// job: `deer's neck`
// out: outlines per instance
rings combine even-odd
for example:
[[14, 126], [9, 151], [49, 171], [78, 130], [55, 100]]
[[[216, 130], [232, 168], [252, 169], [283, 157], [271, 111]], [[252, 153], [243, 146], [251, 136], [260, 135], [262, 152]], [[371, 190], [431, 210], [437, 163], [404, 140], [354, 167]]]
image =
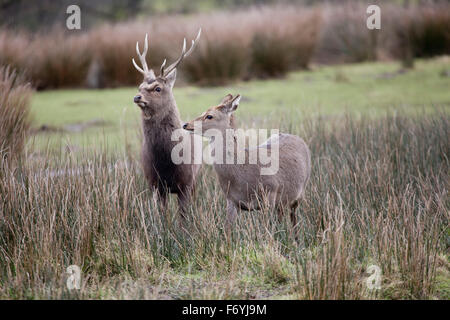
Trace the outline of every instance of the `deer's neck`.
[[146, 117], [143, 115], [142, 119], [144, 136], [145, 142], [150, 143], [154, 143], [159, 140], [164, 141], [168, 138], [170, 142], [170, 137], [173, 131], [177, 129], [181, 129], [181, 121], [180, 117], [179, 112], [174, 99], [161, 110], [162, 111], [151, 117]]
[[[248, 159], [248, 151], [245, 147], [245, 142], [240, 139], [238, 144], [238, 138], [233, 128], [229, 128], [221, 131], [222, 138], [214, 137], [210, 139], [211, 152], [211, 156], [214, 161], [216, 169], [222, 169], [226, 168], [231, 169], [234, 167], [237, 167], [238, 159], [244, 159], [244, 164]], [[241, 164], [243, 162], [238, 162]]]

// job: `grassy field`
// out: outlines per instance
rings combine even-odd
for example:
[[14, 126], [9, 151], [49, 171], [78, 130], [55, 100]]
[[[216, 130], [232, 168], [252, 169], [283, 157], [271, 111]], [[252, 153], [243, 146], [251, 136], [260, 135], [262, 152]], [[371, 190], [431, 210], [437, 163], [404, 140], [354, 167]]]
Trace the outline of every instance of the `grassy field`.
[[[27, 161], [18, 163], [1, 162], [0, 174], [0, 298], [19, 299], [63, 298], [72, 299], [186, 299], [266, 299], [450, 299], [449, 158], [450, 116], [450, 78], [441, 74], [450, 67], [449, 57], [418, 62], [414, 70], [402, 74], [395, 63], [377, 63], [316, 68], [312, 71], [292, 73], [287, 79], [238, 83], [232, 87], [210, 88], [181, 87], [174, 90], [183, 119], [189, 119], [220, 100], [227, 93], [241, 93], [244, 97], [236, 116], [243, 127], [275, 128], [301, 135], [309, 145], [312, 155], [312, 173], [303, 202], [296, 211], [300, 223], [293, 229], [288, 218], [279, 221], [270, 209], [240, 213], [231, 237], [224, 232], [225, 200], [211, 167], [203, 167], [199, 181], [196, 198], [190, 209], [185, 233], [179, 229], [175, 199], [171, 198], [168, 212], [162, 212], [151, 199], [139, 162], [139, 112], [132, 102], [135, 88], [96, 91], [80, 90], [37, 92], [32, 101], [35, 129], [46, 125], [47, 129], [35, 135], [28, 148]], [[66, 268], [74, 263], [82, 268], [82, 288], [70, 291], [66, 287]], [[369, 290], [366, 284], [368, 265], [380, 266], [382, 274], [381, 290]]]
[[[280, 116], [289, 114], [299, 119], [318, 115], [339, 116], [345, 113], [374, 116], [384, 115], [387, 111], [400, 110], [411, 114], [420, 110], [430, 111], [438, 107], [448, 108], [450, 104], [450, 77], [444, 77], [440, 74], [449, 68], [450, 58], [445, 57], [438, 59], [419, 62], [413, 71], [401, 72], [398, 63], [372, 63], [326, 67], [316, 67], [313, 71], [291, 73], [286, 79], [262, 81], [241, 82], [229, 87], [208, 88], [188, 87], [175, 88], [174, 93], [183, 119], [187, 121], [200, 114], [209, 106], [216, 104], [228, 93], [243, 95], [242, 105], [237, 114], [243, 127], [252, 127], [257, 119], [280, 119]], [[65, 90], [38, 92], [33, 98], [32, 109], [36, 129], [44, 125], [55, 129], [57, 134], [41, 134], [36, 137], [36, 142], [39, 147], [46, 147], [49, 143], [52, 147], [77, 146], [102, 143], [106, 140], [111, 148], [123, 148], [126, 142], [136, 146], [137, 136], [134, 129], [140, 125], [140, 112], [131, 100], [137, 92], [136, 87], [122, 89], [88, 90]]]

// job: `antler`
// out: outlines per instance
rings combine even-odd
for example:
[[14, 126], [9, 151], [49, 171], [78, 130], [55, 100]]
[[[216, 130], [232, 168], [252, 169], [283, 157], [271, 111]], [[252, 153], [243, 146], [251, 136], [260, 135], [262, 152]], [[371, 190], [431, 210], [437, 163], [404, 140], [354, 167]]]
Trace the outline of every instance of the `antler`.
[[148, 34], [146, 34], [145, 38], [144, 49], [142, 55], [140, 52], [139, 46], [139, 42], [136, 43], [136, 51], [139, 57], [143, 69], [138, 66], [133, 57], [132, 61], [134, 66], [134, 67], [146, 77], [155, 77], [154, 74], [153, 70], [149, 69], [147, 65], [146, 59], [146, 55], [148, 50]]
[[166, 69], [165, 70], [166, 58], [164, 61], [161, 66], [160, 71], [160, 76], [162, 77], [171, 73], [181, 62], [184, 58], [190, 55], [197, 44], [201, 34], [201, 28], [200, 28], [196, 37], [194, 41], [193, 39], [192, 42], [190, 49], [186, 52], [186, 38], [184, 38], [182, 51], [180, 57], [172, 64]]

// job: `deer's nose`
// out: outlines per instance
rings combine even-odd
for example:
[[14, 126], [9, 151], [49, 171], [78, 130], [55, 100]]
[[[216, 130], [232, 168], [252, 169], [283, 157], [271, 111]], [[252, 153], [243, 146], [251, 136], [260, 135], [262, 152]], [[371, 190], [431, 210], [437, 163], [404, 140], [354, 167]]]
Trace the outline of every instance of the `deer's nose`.
[[136, 95], [134, 98], [134, 103], [138, 103], [141, 99], [142, 97], [140, 95]]
[[186, 122], [183, 126], [183, 129], [186, 129], [188, 125]]

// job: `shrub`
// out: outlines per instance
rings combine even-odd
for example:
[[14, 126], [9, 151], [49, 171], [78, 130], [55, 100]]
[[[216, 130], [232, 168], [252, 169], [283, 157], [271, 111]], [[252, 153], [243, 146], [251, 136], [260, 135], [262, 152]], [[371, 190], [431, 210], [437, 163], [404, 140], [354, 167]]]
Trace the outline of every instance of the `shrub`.
[[439, 6], [429, 6], [421, 8], [413, 7], [415, 8], [397, 10], [392, 19], [396, 21], [390, 25], [393, 36], [390, 44], [389, 49], [393, 57], [401, 59], [405, 67], [412, 67], [414, 57], [429, 57], [446, 54], [450, 54], [450, 14], [446, 8]]
[[[301, 13], [296, 7], [286, 9], [276, 9], [269, 11], [263, 11], [262, 15], [265, 19], [257, 19], [263, 22], [256, 29], [253, 36], [251, 62], [252, 60], [251, 74], [259, 77], [265, 77], [282, 76], [291, 69], [300, 68], [307, 68], [313, 56], [317, 41], [319, 32], [321, 16], [320, 11], [314, 10], [303, 10]], [[282, 24], [278, 23], [283, 20]]]
[[188, 59], [183, 62], [182, 69], [186, 74], [186, 78], [191, 82], [201, 85], [222, 85], [234, 80], [242, 79], [246, 75], [248, 63], [248, 56], [245, 47], [243, 48], [241, 44], [230, 39], [230, 41], [217, 41], [210, 38], [206, 38], [198, 51]]
[[394, 57], [401, 59], [404, 68], [409, 68], [413, 67], [415, 51], [413, 47], [413, 42], [412, 38], [415, 31], [414, 24], [414, 18], [415, 16], [412, 10], [404, 10], [400, 13], [394, 14], [397, 21], [392, 27], [393, 38], [390, 43], [390, 50]]
[[412, 45], [414, 49], [414, 55], [417, 57], [430, 57], [450, 53], [450, 12], [448, 9], [436, 7], [437, 8], [425, 8], [417, 12], [417, 17], [414, 22], [414, 26], [412, 26], [412, 32], [411, 36], [412, 40]]
[[251, 58], [252, 63], [251, 68], [251, 73], [260, 78], [273, 77], [277, 77], [285, 75], [289, 69], [291, 60], [289, 53], [289, 48], [288, 44], [276, 35], [271, 34], [267, 34], [263, 32], [257, 32], [254, 36], [252, 41], [251, 50], [252, 53]]
[[32, 91], [29, 85], [24, 82], [23, 76], [18, 75], [15, 71], [11, 71], [10, 67], [0, 67], [0, 150], [2, 155], [6, 155], [9, 159], [18, 157], [22, 154], [25, 144], [28, 131], [30, 127], [29, 105], [29, 101]]
[[292, 18], [291, 25], [291, 31], [287, 34], [291, 35], [285, 40], [290, 43], [293, 56], [291, 63], [292, 67], [308, 68], [310, 63], [314, 56], [319, 39], [320, 32], [322, 25], [322, 10], [318, 10], [314, 9], [309, 12], [304, 13], [295, 18]]
[[4, 31], [0, 31], [0, 66], [4, 66], [9, 65], [10, 67], [22, 72], [26, 71], [25, 70], [25, 65], [26, 57], [28, 53], [28, 46], [30, 42], [30, 38], [26, 35], [22, 33], [14, 34]]
[[360, 4], [347, 2], [342, 7], [332, 6], [327, 7], [324, 11], [324, 25], [322, 28], [319, 44], [319, 60], [325, 62], [360, 62], [368, 60], [372, 60], [376, 58], [377, 45], [376, 47], [377, 38], [372, 35], [371, 30], [366, 29], [366, 17], [365, 13], [366, 7]]
[[124, 24], [113, 26], [103, 27], [92, 32], [91, 36], [91, 43], [95, 43], [94, 47], [95, 55], [95, 61], [99, 64], [100, 70], [100, 80], [101, 86], [114, 87], [126, 85], [130, 85], [134, 86], [142, 81], [142, 76], [134, 67], [132, 63], [132, 57], [140, 66], [140, 61], [137, 56], [136, 51], [136, 42], [139, 42], [141, 52], [143, 52], [145, 35], [147, 32], [149, 36], [149, 47], [146, 60], [150, 68], [154, 68], [156, 73], [165, 56], [165, 52], [160, 44], [159, 36], [152, 29], [152, 25], [134, 24]]
[[54, 31], [46, 35], [37, 36], [30, 45], [28, 50], [29, 56], [25, 63], [25, 67], [34, 85], [39, 89], [66, 87], [78, 87], [84, 84], [92, 58], [92, 51], [91, 47], [92, 43], [89, 42], [89, 38], [85, 35], [68, 36], [61, 32]]
[[[201, 15], [195, 21], [202, 27], [203, 33], [197, 49], [192, 55], [183, 62], [181, 69], [187, 80], [202, 85], [221, 85], [234, 80], [241, 79], [246, 77], [249, 63], [249, 44], [252, 27], [250, 19], [245, 20], [243, 13], [226, 14], [222, 13], [217, 13], [212, 16]], [[189, 32], [194, 34], [194, 31]]]
[[194, 55], [184, 62], [183, 70], [187, 73], [188, 80], [201, 84], [223, 84], [238, 79], [247, 79], [253, 77], [263, 78], [277, 76], [282, 76], [291, 69], [300, 67], [304, 68], [308, 66], [312, 58], [317, 41], [320, 22], [320, 11], [305, 9], [301, 11], [296, 7], [266, 7], [258, 9], [251, 9], [244, 12], [218, 13], [212, 16], [203, 16], [196, 19], [205, 30], [205, 34], [200, 43], [200, 47]]
[[13, 34], [6, 31], [0, 32], [0, 63], [10, 65], [21, 72], [25, 71], [36, 87], [41, 88], [74, 87], [78, 86], [105, 87], [135, 85], [141, 81], [141, 76], [131, 64], [131, 58], [136, 56], [135, 49], [136, 41], [140, 41], [142, 47], [145, 33], [149, 34], [149, 49], [147, 61], [157, 74], [162, 61], [167, 58], [169, 63], [179, 55], [183, 37], [194, 37], [198, 27], [203, 27], [203, 35], [195, 53], [183, 62], [179, 77], [200, 85], [220, 85], [240, 79], [278, 77], [293, 69], [307, 68], [312, 60], [329, 63], [352, 62], [389, 58], [400, 58], [409, 66], [412, 62], [413, 57], [426, 57], [450, 53], [450, 15], [446, 5], [415, 6], [408, 9], [395, 5], [383, 3], [382, 30], [367, 30], [366, 25], [366, 6], [356, 2], [347, 2], [342, 6], [332, 5], [315, 7], [289, 6], [275, 6], [184, 16], [153, 17], [151, 21], [140, 21], [101, 26], [82, 34], [65, 33], [54, 31], [32, 37], [26, 34]]
[[75, 87], [83, 85], [92, 59], [92, 54], [91, 43], [86, 35], [78, 35], [72, 36], [55, 30], [45, 34], [39, 34], [32, 37], [25, 34], [14, 35], [7, 32], [0, 33], [0, 65], [8, 65], [20, 72], [25, 74], [31, 81], [36, 88], [41, 89], [65, 87]]
[[[100, 86], [115, 87], [121, 85], [136, 85], [142, 77], [133, 66], [131, 61], [131, 57], [136, 57], [136, 41], [140, 40], [141, 50], [143, 49], [143, 42], [144, 36], [136, 34], [130, 34], [130, 30], [116, 27], [109, 31], [110, 36], [114, 34], [115, 37], [107, 36], [108, 33], [105, 27], [96, 31], [91, 35], [91, 42], [95, 43], [95, 60], [99, 67], [98, 79]], [[151, 45], [148, 55], [152, 55], [154, 49]], [[136, 60], [140, 65], [139, 59]]]

